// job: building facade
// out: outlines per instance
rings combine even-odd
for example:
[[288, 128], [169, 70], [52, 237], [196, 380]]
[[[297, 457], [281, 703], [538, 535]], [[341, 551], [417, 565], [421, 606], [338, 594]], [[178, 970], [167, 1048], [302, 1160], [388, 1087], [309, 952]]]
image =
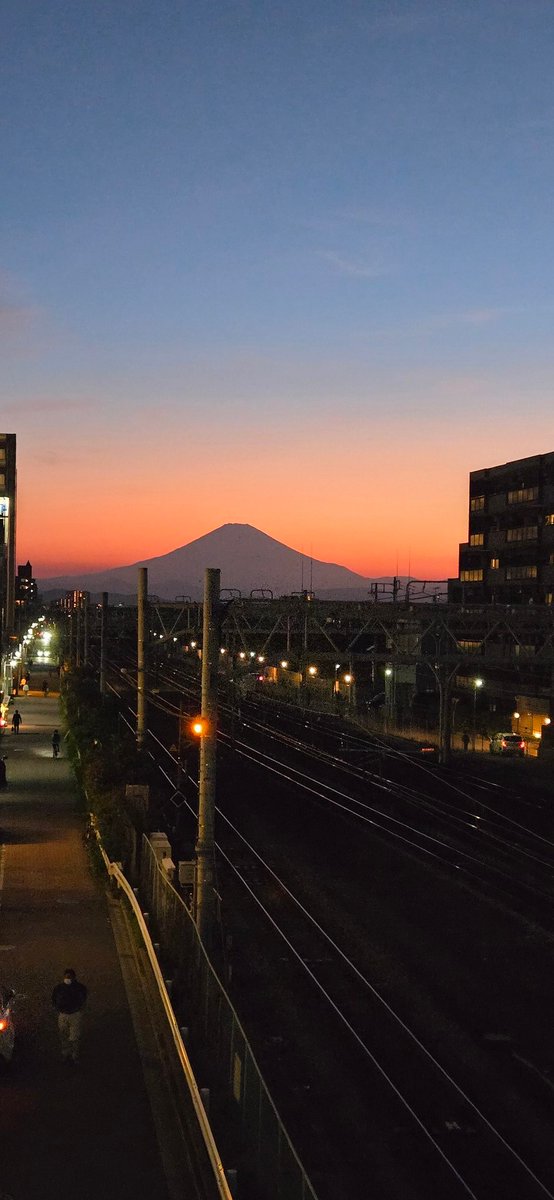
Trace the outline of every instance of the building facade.
[[0, 434], [0, 656], [4, 656], [8, 648], [10, 636], [14, 629], [15, 595], [15, 543], [16, 521], [16, 434]]
[[32, 565], [28, 560], [26, 564], [18, 565], [17, 574], [15, 581], [15, 619], [17, 632], [20, 633], [28, 616], [33, 614], [38, 604], [38, 591], [36, 581], [33, 576]]
[[461, 603], [554, 604], [554, 452], [515, 461], [470, 473], [469, 489], [468, 541], [460, 545], [458, 579], [449, 581], [449, 600]]

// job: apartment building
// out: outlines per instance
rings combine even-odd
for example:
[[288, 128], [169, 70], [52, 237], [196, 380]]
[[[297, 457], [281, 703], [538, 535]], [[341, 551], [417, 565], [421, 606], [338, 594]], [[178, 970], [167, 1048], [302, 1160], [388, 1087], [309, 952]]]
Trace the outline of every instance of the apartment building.
[[554, 604], [554, 451], [471, 472], [469, 487], [468, 541], [460, 545], [458, 579], [449, 581], [449, 600], [462, 603]]
[[15, 575], [16, 486], [16, 434], [0, 434], [0, 657], [6, 652], [10, 635], [14, 627]]

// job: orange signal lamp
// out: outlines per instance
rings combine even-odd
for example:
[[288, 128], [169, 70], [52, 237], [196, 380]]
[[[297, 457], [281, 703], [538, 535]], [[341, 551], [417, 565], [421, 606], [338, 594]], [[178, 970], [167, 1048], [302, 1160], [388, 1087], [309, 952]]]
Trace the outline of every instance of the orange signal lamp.
[[200, 738], [206, 734], [208, 727], [208, 723], [201, 717], [196, 717], [191, 723], [190, 728], [193, 735]]

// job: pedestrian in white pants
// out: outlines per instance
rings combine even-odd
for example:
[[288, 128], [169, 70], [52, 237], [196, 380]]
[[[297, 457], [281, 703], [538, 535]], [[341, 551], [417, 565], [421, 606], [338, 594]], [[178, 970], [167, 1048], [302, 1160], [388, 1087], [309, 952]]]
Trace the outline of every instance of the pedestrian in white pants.
[[58, 1014], [58, 1028], [60, 1040], [62, 1059], [69, 1062], [76, 1063], [79, 1057], [79, 1052], [83, 1010], [87, 999], [87, 987], [77, 980], [76, 973], [71, 967], [64, 971], [63, 982], [56, 985], [52, 994], [52, 1003]]

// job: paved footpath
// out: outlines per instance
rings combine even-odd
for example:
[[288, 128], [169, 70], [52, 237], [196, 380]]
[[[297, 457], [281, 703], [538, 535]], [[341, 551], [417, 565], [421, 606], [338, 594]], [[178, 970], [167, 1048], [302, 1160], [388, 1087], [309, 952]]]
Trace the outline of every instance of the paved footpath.
[[[60, 759], [52, 758], [51, 735], [59, 720], [58, 698], [19, 697], [16, 702], [23, 720], [19, 735], [3, 733], [0, 752], [7, 755], [7, 790], [0, 795], [0, 978], [19, 993], [16, 1009], [16, 1048], [12, 1064], [6, 1069], [0, 1059], [0, 1191], [17, 1200], [57, 1200], [62, 1193], [84, 1200], [168, 1200], [168, 1192], [143, 1072], [145, 1053], [139, 1054], [105, 894], [91, 876], [82, 838], [83, 818], [76, 810], [76, 787], [63, 747]], [[73, 967], [89, 989], [80, 1063], [76, 1068], [61, 1061], [51, 993], [66, 967]], [[182, 1197], [193, 1194], [183, 1181]]]

